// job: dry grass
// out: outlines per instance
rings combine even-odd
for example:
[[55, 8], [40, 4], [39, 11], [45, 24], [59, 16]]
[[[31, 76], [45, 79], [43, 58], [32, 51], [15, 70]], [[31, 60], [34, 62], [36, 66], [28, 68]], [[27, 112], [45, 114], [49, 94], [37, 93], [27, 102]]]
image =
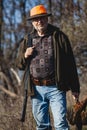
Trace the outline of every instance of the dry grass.
[[[3, 93], [5, 92], [0, 91], [0, 130], [35, 130], [35, 122], [33, 118], [32, 113], [30, 99], [28, 99], [27, 111], [26, 118], [25, 122], [24, 123], [20, 122], [21, 111], [22, 109], [23, 97], [21, 97], [21, 96], [16, 99], [11, 99], [11, 97], [10, 97], [5, 94]], [[87, 89], [86, 84], [83, 84], [83, 86], [81, 86], [81, 90], [80, 99], [81, 100], [85, 98], [87, 94]], [[72, 100], [72, 95], [69, 91], [67, 94], [67, 102], [69, 103], [66, 105], [72, 107], [74, 104], [75, 103], [73, 99]], [[75, 126], [70, 125], [71, 130], [75, 130]], [[53, 124], [53, 120], [51, 115], [51, 119], [53, 130], [54, 130]], [[87, 126], [83, 126], [83, 130], [87, 130]]]
[[[27, 110], [26, 119], [24, 123], [20, 122], [21, 110], [23, 99], [23, 97], [21, 97], [17, 99], [11, 100], [10, 97], [7, 96], [3, 94], [1, 94], [0, 97], [1, 101], [0, 99], [0, 130], [10, 130], [8, 129], [15, 130], [35, 130], [35, 122], [32, 115], [31, 106], [30, 99], [28, 99], [28, 103]], [[70, 126], [71, 130], [75, 130], [75, 126]], [[83, 128], [83, 130], [86, 130], [87, 128], [85, 125]], [[52, 117], [51, 119], [51, 122], [54, 122], [53, 121]], [[52, 127], [53, 125], [53, 123], [52, 123]], [[4, 101], [3, 99], [4, 97]], [[54, 130], [54, 128], [52, 129]]]

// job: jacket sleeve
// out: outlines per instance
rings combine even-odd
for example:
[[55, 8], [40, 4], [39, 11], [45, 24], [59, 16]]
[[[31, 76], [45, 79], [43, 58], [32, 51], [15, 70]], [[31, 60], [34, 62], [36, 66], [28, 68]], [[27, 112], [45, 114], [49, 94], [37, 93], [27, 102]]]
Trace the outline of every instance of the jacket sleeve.
[[79, 80], [78, 76], [76, 63], [72, 48], [71, 47], [70, 41], [69, 40], [67, 36], [65, 35], [64, 37], [66, 45], [65, 48], [66, 54], [66, 58], [67, 62], [66, 60], [68, 71], [67, 69], [68, 74], [67, 72], [68, 76], [68, 80], [70, 88], [72, 92], [78, 92], [79, 94], [80, 90], [80, 87]]

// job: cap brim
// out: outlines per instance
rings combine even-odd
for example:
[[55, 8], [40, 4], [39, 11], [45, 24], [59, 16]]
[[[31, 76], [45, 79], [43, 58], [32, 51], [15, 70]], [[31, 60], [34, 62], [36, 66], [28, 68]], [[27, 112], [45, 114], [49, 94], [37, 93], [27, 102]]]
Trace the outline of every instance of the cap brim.
[[34, 16], [28, 17], [27, 20], [31, 20], [35, 18], [48, 16], [48, 17], [52, 15], [51, 13], [47, 14], [41, 14]]

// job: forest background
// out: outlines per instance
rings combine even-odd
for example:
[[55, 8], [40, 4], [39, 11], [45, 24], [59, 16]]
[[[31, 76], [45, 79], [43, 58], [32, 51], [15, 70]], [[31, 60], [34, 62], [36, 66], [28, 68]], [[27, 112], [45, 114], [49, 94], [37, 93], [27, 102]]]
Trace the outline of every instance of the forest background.
[[[16, 68], [15, 63], [16, 58], [20, 42], [23, 38], [25, 34], [29, 33], [32, 29], [32, 26], [30, 22], [25, 20], [29, 15], [29, 10], [34, 6], [38, 4], [44, 4], [48, 11], [52, 13], [52, 17], [49, 18], [49, 22], [58, 27], [64, 32], [67, 34], [71, 42], [71, 46], [72, 46], [76, 61], [77, 69], [78, 72], [81, 89], [80, 100], [84, 100], [87, 96], [87, 1], [85, 0], [34, 0], [36, 1], [30, 0], [0, 0], [0, 130], [35, 130], [35, 124], [31, 111], [31, 107], [30, 98], [28, 101], [26, 120], [25, 123], [21, 123], [19, 119], [20, 119], [21, 109], [22, 109], [23, 97], [23, 89], [21, 85], [21, 81], [23, 73], [23, 71], [20, 71]], [[67, 93], [68, 105], [72, 107], [73, 107], [74, 101], [73, 101], [71, 93], [69, 93], [68, 95]], [[74, 130], [74, 126], [71, 125], [71, 129]], [[84, 126], [83, 130], [86, 130], [87, 128], [86, 126]]]

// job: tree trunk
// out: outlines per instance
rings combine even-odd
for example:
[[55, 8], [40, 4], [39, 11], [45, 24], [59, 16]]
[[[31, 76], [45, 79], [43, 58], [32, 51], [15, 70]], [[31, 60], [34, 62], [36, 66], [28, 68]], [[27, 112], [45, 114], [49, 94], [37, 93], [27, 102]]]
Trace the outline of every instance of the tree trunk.
[[2, 20], [3, 16], [2, 15], [3, 5], [3, 1], [1, 0], [0, 3], [0, 57], [2, 54], [1, 55], [2, 51], [1, 44], [1, 40], [2, 34], [1, 36], [2, 26]]

